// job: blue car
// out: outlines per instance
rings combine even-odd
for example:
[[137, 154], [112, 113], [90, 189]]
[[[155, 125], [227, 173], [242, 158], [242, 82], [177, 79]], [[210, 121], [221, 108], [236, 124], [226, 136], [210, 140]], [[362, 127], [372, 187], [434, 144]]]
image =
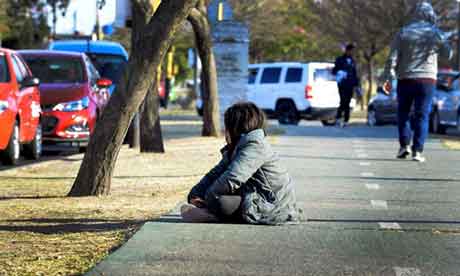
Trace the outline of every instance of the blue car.
[[63, 40], [52, 42], [49, 46], [49, 50], [67, 51], [85, 53], [90, 59], [102, 77], [112, 80], [114, 84], [110, 89], [110, 96], [115, 89], [115, 85], [119, 83], [122, 73], [128, 62], [128, 53], [121, 44], [115, 42], [107, 41], [77, 40]]

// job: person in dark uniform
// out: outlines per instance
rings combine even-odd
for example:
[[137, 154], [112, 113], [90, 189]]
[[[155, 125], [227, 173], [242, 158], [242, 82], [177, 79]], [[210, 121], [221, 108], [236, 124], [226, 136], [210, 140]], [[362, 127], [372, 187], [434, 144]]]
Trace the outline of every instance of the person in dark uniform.
[[[352, 44], [348, 44], [343, 55], [337, 58], [335, 62], [335, 66], [333, 69], [333, 73], [336, 77], [340, 96], [340, 106], [339, 106], [336, 118], [336, 125], [344, 127], [348, 124], [350, 117], [350, 103], [353, 96], [354, 89], [360, 87], [360, 81], [357, 74], [356, 65], [353, 56], [353, 52], [356, 47]], [[341, 121], [343, 115], [343, 124]]]

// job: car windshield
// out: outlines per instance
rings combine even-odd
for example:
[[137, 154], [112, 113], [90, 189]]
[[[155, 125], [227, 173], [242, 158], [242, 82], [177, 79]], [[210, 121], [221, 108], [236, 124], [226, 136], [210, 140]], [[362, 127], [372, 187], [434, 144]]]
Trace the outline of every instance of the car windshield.
[[5, 56], [0, 56], [0, 83], [4, 83], [9, 82], [9, 76], [7, 62]]
[[41, 83], [46, 83], [50, 84], [57, 83], [79, 83], [84, 82], [83, 66], [80, 60], [76, 58], [48, 57], [44, 57], [24, 56], [24, 58], [31, 70], [34, 75], [35, 76], [40, 79]]
[[332, 73], [332, 70], [329, 68], [326, 68], [322, 69], [316, 69], [314, 72], [314, 81], [337, 81]]
[[115, 83], [118, 83], [121, 77], [123, 70], [127, 64], [126, 60], [122, 56], [112, 55], [92, 54], [88, 54], [88, 55], [100, 74], [103, 78], [107, 78], [111, 80]]

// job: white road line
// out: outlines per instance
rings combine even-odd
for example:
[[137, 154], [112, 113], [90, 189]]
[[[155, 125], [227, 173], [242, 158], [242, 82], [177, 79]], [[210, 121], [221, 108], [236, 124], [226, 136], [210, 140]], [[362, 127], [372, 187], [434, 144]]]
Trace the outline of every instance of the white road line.
[[387, 201], [381, 200], [371, 200], [371, 204], [373, 208], [377, 209], [381, 209], [386, 210], [388, 209], [388, 205]]
[[370, 157], [366, 154], [357, 154], [357, 158], [367, 158]]
[[398, 267], [394, 267], [395, 275], [398, 276], [420, 276], [422, 275], [420, 270], [416, 268], [408, 268]]
[[363, 177], [373, 177], [376, 175], [374, 173], [370, 172], [364, 172], [360, 174], [362, 178]]
[[397, 223], [379, 222], [381, 223], [378, 223], [381, 229], [388, 230], [400, 230], [402, 229], [400, 225]]
[[370, 190], [378, 190], [380, 189], [380, 185], [378, 184], [366, 184], [366, 188]]
[[369, 162], [360, 162], [359, 165], [362, 166], [371, 166], [371, 163]]

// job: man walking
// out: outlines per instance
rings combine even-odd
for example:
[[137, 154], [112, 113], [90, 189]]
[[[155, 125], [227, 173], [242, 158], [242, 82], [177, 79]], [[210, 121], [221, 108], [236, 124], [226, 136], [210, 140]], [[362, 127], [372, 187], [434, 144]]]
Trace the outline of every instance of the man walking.
[[[356, 87], [359, 87], [360, 83], [357, 73], [355, 62], [353, 57], [354, 45], [350, 44], [346, 46], [344, 55], [341, 56], [336, 59], [334, 68], [333, 69], [333, 73], [336, 77], [338, 85], [340, 97], [340, 106], [339, 106], [336, 118], [336, 125], [338, 126], [347, 127], [350, 117], [350, 103], [353, 96], [353, 92]], [[341, 124], [342, 113], [344, 117], [343, 123]]]
[[[413, 161], [424, 162], [426, 158], [422, 155], [424, 148], [424, 144], [428, 135], [429, 115], [431, 111], [433, 95], [436, 85], [438, 66], [438, 53], [451, 59], [452, 51], [445, 35], [436, 26], [436, 16], [431, 4], [424, 2], [417, 5], [413, 21], [401, 29], [394, 39], [383, 76], [384, 83], [384, 90], [388, 93], [392, 90], [391, 81], [397, 78], [398, 82], [397, 90], [398, 98], [398, 124], [400, 148], [396, 158], [405, 159], [412, 154]], [[414, 111], [411, 125], [410, 113], [413, 105]], [[413, 133], [413, 143], [410, 147], [412, 135]]]

